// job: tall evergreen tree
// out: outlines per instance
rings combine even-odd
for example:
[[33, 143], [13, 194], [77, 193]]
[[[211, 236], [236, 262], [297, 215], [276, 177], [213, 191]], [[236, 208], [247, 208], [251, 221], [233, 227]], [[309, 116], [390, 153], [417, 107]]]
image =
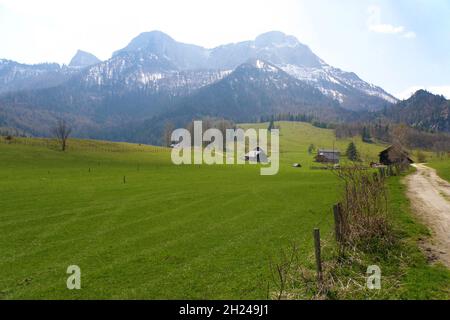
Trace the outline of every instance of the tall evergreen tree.
[[346, 155], [349, 160], [354, 161], [358, 161], [359, 159], [359, 154], [355, 144], [352, 141], [348, 146], [346, 151]]
[[372, 143], [372, 138], [370, 132], [370, 130], [366, 127], [363, 128], [362, 136], [362, 140], [367, 143]]
[[275, 125], [274, 124], [274, 119], [272, 115], [269, 125], [268, 130], [268, 131], [272, 131], [270, 130], [274, 129]]

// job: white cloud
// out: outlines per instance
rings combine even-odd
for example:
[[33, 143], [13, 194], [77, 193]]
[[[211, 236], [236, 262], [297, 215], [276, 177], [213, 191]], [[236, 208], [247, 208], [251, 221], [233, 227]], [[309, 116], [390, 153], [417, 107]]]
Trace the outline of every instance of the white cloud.
[[415, 32], [407, 31], [405, 27], [400, 25], [398, 26], [391, 24], [386, 23], [382, 23], [381, 16], [381, 11], [380, 7], [376, 6], [370, 6], [368, 9], [369, 16], [367, 22], [368, 28], [371, 32], [387, 34], [396, 34], [408, 39], [412, 39], [416, 37]]
[[404, 100], [409, 98], [417, 91], [421, 89], [426, 90], [434, 94], [441, 95], [442, 95], [448, 99], [450, 99], [450, 85], [446, 86], [413, 86], [406, 89], [394, 95], [399, 99]]

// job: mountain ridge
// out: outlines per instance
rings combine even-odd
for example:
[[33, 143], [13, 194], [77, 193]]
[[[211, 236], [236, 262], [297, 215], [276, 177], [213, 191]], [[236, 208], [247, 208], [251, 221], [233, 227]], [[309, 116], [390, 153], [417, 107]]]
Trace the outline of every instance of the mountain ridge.
[[[182, 70], [199, 68], [208, 69], [233, 70], [239, 65], [252, 58], [258, 58], [271, 62], [290, 74], [321, 89], [323, 93], [345, 105], [348, 99], [348, 109], [357, 110], [362, 101], [361, 96], [367, 96], [372, 108], [367, 108], [367, 104], [362, 103], [363, 108], [374, 110], [384, 107], [383, 102], [394, 103], [398, 101], [394, 96], [386, 92], [381, 88], [367, 83], [362, 80], [353, 72], [346, 72], [330, 66], [312, 52], [310, 48], [299, 41], [294, 37], [278, 31], [272, 31], [264, 33], [251, 40], [227, 44], [208, 49], [198, 46], [178, 42], [169, 36], [160, 31], [144, 32], [134, 38], [126, 47], [115, 52], [113, 57], [124, 52], [149, 51], [166, 57], [173, 62], [177, 69]], [[179, 51], [184, 52], [183, 59], [179, 58]], [[378, 97], [381, 101], [375, 101]]]
[[[117, 51], [104, 63], [110, 63], [115, 60], [126, 59], [134, 55], [139, 56], [140, 61], [152, 56], [162, 60], [166, 60], [167, 67], [165, 71], [218, 70], [222, 72], [229, 72], [249, 59], [254, 58], [259, 58], [274, 64], [293, 76], [314, 86], [343, 105], [343, 107], [353, 110], [374, 110], [381, 109], [387, 104], [397, 102], [396, 98], [386, 92], [382, 88], [366, 83], [353, 73], [344, 71], [330, 66], [311, 51], [309, 47], [299, 42], [296, 38], [277, 31], [266, 32], [252, 40], [218, 46], [214, 48], [208, 49], [195, 45], [178, 42], [168, 35], [160, 31], [143, 32], [132, 39], [128, 45]], [[96, 57], [80, 50], [72, 60], [71, 65], [87, 67], [101, 63]], [[142, 78], [151, 77], [152, 70], [143, 70]], [[36, 89], [36, 87], [20, 86], [19, 90], [30, 89]], [[88, 62], [75, 63], [77, 56], [81, 56], [79, 60], [88, 60]], [[0, 84], [2, 81], [2, 72], [0, 64]], [[99, 83], [106, 82], [99, 79]]]
[[[124, 132], [127, 127], [148, 123], [157, 126], [151, 119], [162, 119], [166, 121], [177, 118], [189, 121], [198, 116], [228, 117], [236, 121], [256, 119], [275, 113], [307, 113], [325, 120], [342, 121], [358, 118], [358, 113], [376, 111], [391, 107], [395, 99], [382, 89], [361, 80], [355, 73], [342, 71], [327, 64], [296, 38], [277, 31], [264, 33], [252, 40], [229, 44], [207, 49], [199, 46], [178, 42], [160, 31], [144, 32], [132, 39], [127, 46], [114, 52], [111, 58], [105, 61], [90, 60], [88, 66], [82, 67], [83, 63], [59, 67], [68, 74], [44, 87], [23, 86], [18, 90], [5, 90], [0, 97], [0, 123], [6, 126], [14, 126], [37, 135], [46, 135], [55, 119], [65, 117], [73, 122], [75, 135], [95, 138], [113, 130]], [[11, 78], [2, 78], [5, 74], [0, 63], [0, 84]], [[126, 134], [127, 139], [136, 139]], [[88, 56], [81, 52], [82, 57]]]
[[450, 100], [448, 100], [443, 96], [434, 94], [422, 89], [417, 91], [408, 99], [401, 101], [390, 108], [383, 111], [383, 115], [393, 121], [407, 124], [415, 128], [428, 131], [433, 131], [450, 132]]

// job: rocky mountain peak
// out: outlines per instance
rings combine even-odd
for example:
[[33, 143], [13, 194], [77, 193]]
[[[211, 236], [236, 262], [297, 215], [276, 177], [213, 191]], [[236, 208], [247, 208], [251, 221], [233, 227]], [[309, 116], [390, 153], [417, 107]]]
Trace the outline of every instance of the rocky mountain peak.
[[158, 52], [162, 51], [169, 45], [173, 45], [177, 42], [168, 35], [160, 31], [155, 30], [155, 31], [146, 32], [140, 33], [137, 37], [133, 38], [127, 46], [120, 50], [116, 51], [113, 55], [114, 56], [124, 52], [145, 51]]
[[90, 66], [101, 62], [102, 61], [92, 54], [81, 50], [78, 50], [74, 57], [71, 60], [69, 64], [70, 67], [75, 67], [82, 68]]
[[285, 46], [294, 47], [300, 44], [300, 43], [294, 36], [290, 36], [278, 31], [269, 31], [271, 32], [264, 33], [258, 36], [255, 40], [255, 45], [258, 47], [266, 47], [281, 46]]

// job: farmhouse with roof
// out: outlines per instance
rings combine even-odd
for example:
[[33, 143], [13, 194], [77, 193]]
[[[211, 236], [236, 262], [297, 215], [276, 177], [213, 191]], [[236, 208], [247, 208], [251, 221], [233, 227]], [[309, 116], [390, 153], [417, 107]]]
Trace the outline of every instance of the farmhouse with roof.
[[340, 160], [340, 156], [341, 154], [339, 150], [333, 149], [335, 150], [319, 149], [317, 154], [315, 158], [315, 161], [321, 163], [328, 163], [339, 164]]

